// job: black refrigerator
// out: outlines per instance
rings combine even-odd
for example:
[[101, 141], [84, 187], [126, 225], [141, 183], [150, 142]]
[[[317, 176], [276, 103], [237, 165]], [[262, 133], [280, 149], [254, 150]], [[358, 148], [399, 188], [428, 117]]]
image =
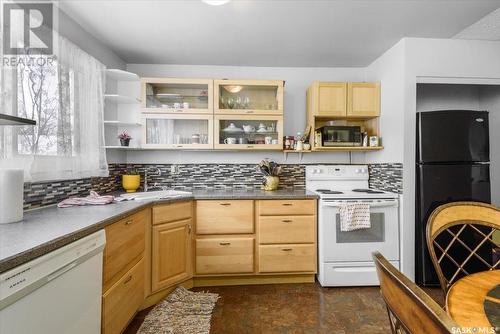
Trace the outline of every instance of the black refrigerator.
[[417, 113], [416, 182], [416, 197], [415, 247], [416, 264], [415, 277], [416, 283], [425, 286], [438, 286], [439, 282], [428, 251], [426, 241], [426, 230], [427, 220], [432, 211], [439, 206], [446, 203], [458, 201], [474, 201], [491, 203], [489, 159], [489, 124], [487, 111], [457, 110], [441, 110]]

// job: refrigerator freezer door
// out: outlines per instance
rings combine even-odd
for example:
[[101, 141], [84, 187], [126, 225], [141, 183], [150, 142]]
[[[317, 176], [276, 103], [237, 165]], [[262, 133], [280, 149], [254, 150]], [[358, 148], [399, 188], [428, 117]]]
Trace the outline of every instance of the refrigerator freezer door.
[[488, 112], [484, 111], [452, 110], [434, 111], [417, 113], [417, 163], [462, 162], [489, 162], [489, 133]]
[[490, 180], [489, 165], [473, 164], [457, 164], [455, 165], [417, 165], [416, 224], [416, 280], [418, 284], [431, 285], [438, 284], [438, 280], [429, 255], [426, 243], [426, 230], [427, 220], [432, 211], [439, 206], [446, 203], [458, 201], [474, 201], [490, 203]]

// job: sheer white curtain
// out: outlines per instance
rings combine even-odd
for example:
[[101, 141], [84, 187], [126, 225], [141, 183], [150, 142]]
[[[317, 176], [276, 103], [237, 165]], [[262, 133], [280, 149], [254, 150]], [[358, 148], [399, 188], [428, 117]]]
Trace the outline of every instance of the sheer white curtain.
[[108, 171], [104, 143], [104, 128], [103, 123], [105, 75], [105, 66], [65, 38], [58, 37], [58, 52], [55, 63], [41, 65], [27, 63], [16, 68], [3, 68], [0, 82], [2, 93], [1, 107], [4, 112], [37, 120], [37, 127], [0, 127], [0, 168], [24, 168], [26, 180], [37, 181], [81, 178], [95, 176], [108, 176]]

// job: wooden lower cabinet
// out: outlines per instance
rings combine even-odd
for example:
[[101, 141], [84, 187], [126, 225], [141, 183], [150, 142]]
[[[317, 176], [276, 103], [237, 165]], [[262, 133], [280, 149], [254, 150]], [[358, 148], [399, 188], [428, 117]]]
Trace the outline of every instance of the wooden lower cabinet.
[[106, 238], [106, 244], [104, 252], [104, 262], [103, 271], [104, 291], [108, 288], [122, 276], [143, 253], [145, 249], [145, 228], [149, 221], [150, 210], [144, 210], [120, 220], [110, 225], [105, 228]]
[[316, 220], [315, 216], [260, 216], [258, 219], [258, 227], [259, 241], [261, 244], [292, 243], [314, 243], [316, 239]]
[[201, 200], [196, 202], [196, 215], [197, 219], [196, 226], [196, 234], [231, 234], [254, 233], [254, 200]]
[[316, 211], [316, 200], [262, 200], [257, 202], [259, 215], [315, 215]]
[[244, 237], [232, 236], [230, 237], [221, 237], [199, 238], [196, 241], [196, 274], [226, 274], [249, 273], [254, 272], [254, 237]]
[[192, 277], [192, 238], [191, 234], [192, 228], [192, 219], [188, 219], [179, 221], [153, 226], [152, 233], [152, 293], [162, 289]]
[[141, 259], [124, 275], [110, 288], [103, 294], [102, 313], [102, 333], [107, 334], [119, 334], [124, 330], [139, 308], [144, 300], [144, 259]]
[[316, 272], [316, 244], [280, 244], [278, 245], [259, 245], [259, 272], [264, 273], [297, 272]]

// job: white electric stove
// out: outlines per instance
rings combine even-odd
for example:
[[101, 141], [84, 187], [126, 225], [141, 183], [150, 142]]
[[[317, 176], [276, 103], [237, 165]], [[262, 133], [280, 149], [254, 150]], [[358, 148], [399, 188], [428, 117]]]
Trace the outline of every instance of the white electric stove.
[[[372, 252], [379, 251], [394, 265], [399, 269], [399, 218], [398, 209], [399, 203], [397, 194], [369, 188], [368, 179], [369, 179], [368, 166], [364, 165], [315, 165], [306, 167], [306, 188], [320, 195], [318, 215], [318, 280], [322, 286], [352, 286], [379, 285], [374, 264], [372, 258]], [[361, 202], [370, 204], [371, 228], [345, 232], [340, 231], [340, 220], [339, 209], [344, 203]]]

